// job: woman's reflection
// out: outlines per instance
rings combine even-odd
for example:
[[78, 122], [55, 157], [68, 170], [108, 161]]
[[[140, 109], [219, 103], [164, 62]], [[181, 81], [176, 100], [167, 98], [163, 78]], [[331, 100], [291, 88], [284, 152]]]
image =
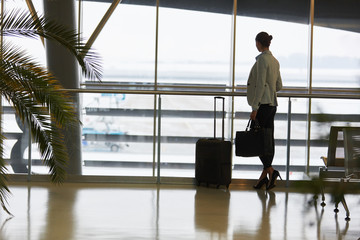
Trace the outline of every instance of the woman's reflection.
[[260, 200], [261, 200], [262, 210], [262, 218], [260, 222], [256, 236], [254, 239], [269, 240], [270, 240], [271, 233], [270, 218], [270, 212], [272, 207], [276, 205], [276, 197], [275, 193], [271, 191], [267, 191], [257, 190], [257, 194]]
[[261, 215], [259, 218], [260, 222], [258, 225], [257, 229], [253, 232], [248, 232], [243, 230], [235, 232], [234, 235], [234, 239], [254, 239], [269, 240], [271, 239], [271, 235], [270, 212], [272, 208], [272, 207], [276, 205], [276, 196], [274, 192], [270, 191], [266, 191], [259, 189], [255, 191], [257, 191], [257, 195], [261, 202], [261, 207], [262, 205]]

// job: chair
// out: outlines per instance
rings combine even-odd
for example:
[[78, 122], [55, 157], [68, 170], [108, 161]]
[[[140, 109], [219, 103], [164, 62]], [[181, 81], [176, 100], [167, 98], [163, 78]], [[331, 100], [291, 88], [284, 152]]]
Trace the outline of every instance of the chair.
[[[345, 200], [345, 194], [348, 190], [348, 184], [352, 179], [360, 177], [360, 127], [336, 127], [332, 126], [330, 130], [328, 153], [327, 157], [322, 157], [326, 168], [320, 168], [319, 177], [321, 181], [320, 190], [322, 197], [321, 207], [325, 207], [324, 184], [326, 178], [334, 178], [339, 180], [339, 184], [332, 185], [332, 189], [331, 193], [335, 201], [335, 207], [334, 212], [338, 213], [338, 204], [341, 202], [346, 212], [346, 221], [350, 221], [350, 212]], [[344, 158], [336, 157], [336, 151], [339, 147], [343, 147], [344, 153]], [[342, 139], [338, 140], [340, 136], [342, 132]]]
[[345, 170], [344, 163], [345, 159], [342, 157], [337, 157], [336, 151], [341, 149], [342, 150], [343, 150], [342, 146], [343, 148], [342, 134], [338, 134], [342, 132], [344, 127], [338, 127], [332, 126], [330, 130], [329, 140], [328, 145], [328, 152], [326, 157], [322, 155], [321, 159], [323, 160], [325, 166], [322, 168], [320, 168], [319, 177], [322, 178], [338, 178], [345, 177]]
[[351, 128], [344, 128], [343, 130], [344, 134], [344, 138], [345, 160], [345, 174], [348, 176], [352, 175], [353, 179], [354, 178], [360, 179], [360, 127], [353, 127]]

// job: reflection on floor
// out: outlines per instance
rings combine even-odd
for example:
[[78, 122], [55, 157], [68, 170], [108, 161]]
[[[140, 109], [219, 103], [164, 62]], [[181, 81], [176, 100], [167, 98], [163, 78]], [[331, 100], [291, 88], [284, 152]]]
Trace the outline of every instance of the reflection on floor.
[[310, 203], [313, 195], [289, 191], [284, 188], [276, 188], [272, 191], [267, 192], [263, 190], [256, 191], [248, 187], [231, 185], [230, 190], [183, 185], [129, 184], [83, 184], [67, 183], [61, 186], [56, 186], [48, 184], [40, 184], [22, 185], [17, 183], [11, 185], [12, 194], [9, 198], [9, 207], [14, 216], [7, 215], [4, 211], [0, 211], [0, 240], [22, 239], [37, 240], [48, 240], [131, 239], [137, 240], [156, 239], [164, 240], [183, 239], [237, 239], [286, 240], [307, 239], [311, 240], [344, 239], [356, 240], [360, 238], [360, 199], [358, 194], [352, 194], [346, 195], [346, 200], [350, 210], [351, 221], [345, 221], [345, 212], [341, 205], [339, 207], [340, 213], [334, 214], [334, 205], [330, 201], [330, 196], [326, 195], [328, 204], [323, 208], [319, 204]]

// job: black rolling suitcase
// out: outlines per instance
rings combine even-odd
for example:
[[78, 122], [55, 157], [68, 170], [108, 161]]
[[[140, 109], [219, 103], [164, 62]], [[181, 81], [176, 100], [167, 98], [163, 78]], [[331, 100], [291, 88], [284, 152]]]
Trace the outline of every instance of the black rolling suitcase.
[[[210, 184], [216, 184], [218, 188], [220, 185], [224, 185], [228, 188], [231, 182], [232, 164], [231, 157], [231, 153], [232, 145], [230, 141], [225, 141], [224, 138], [224, 97], [214, 97], [214, 138], [206, 139], [199, 139], [196, 143], [195, 175], [196, 180], [198, 185], [204, 182], [207, 186]], [[222, 139], [216, 139], [216, 103], [217, 99], [222, 99]]]

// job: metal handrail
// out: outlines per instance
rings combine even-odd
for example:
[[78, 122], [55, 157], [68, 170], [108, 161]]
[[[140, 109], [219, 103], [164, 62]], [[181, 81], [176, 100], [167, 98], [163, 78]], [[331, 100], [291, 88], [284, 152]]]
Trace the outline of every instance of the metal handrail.
[[[213, 86], [197, 84], [191, 85], [185, 85], [180, 84], [176, 85], [166, 84], [157, 84], [159, 85], [151, 84], [144, 84], [146, 85], [138, 84], [127, 84], [105, 83], [85, 83], [81, 85], [82, 89], [86, 89], [86, 87], [99, 87], [96, 89], [109, 89], [103, 87], [114, 87], [119, 88], [123, 87], [127, 88], [132, 87], [153, 88], [157, 87], [158, 89], [165, 88], [170, 88], [177, 89], [175, 88], [190, 89], [224, 89], [222, 90], [232, 89], [232, 86], [216, 85], [211, 85]], [[360, 94], [360, 88], [327, 88], [313, 87], [312, 90], [314, 92], [323, 92], [344, 93], [349, 93]], [[289, 91], [293, 91], [297, 92], [300, 91], [304, 91], [308, 92], [308, 88], [304, 87], [286, 87], [281, 91], [285, 92]], [[236, 90], [246, 90], [246, 85], [238, 85], [233, 88]]]
[[[216, 85], [211, 86], [207, 85], [185, 85], [177, 84], [179, 85], [163, 84], [157, 84], [159, 85], [151, 84], [143, 84], [145, 85], [137, 84], [123, 84], [105, 83], [88, 83], [84, 84], [81, 84], [82, 87], [89, 87], [87, 86], [94, 87], [92, 86], [98, 87], [102, 87], [102, 89], [105, 87], [117, 87], [115, 88], [123, 87], [127, 87], [125, 88], [132, 87], [152, 88], [158, 87], [156, 88], [189, 88], [189, 89], [193, 88], [212, 89], [232, 89], [232, 87], [228, 86], [220, 85], [216, 86]], [[245, 87], [241, 87], [238, 89], [246, 89]]]
[[[246, 96], [246, 92], [229, 92], [223, 91], [225, 92], [213, 91], [177, 91], [155, 90], [135, 90], [113, 89], [64, 89], [64, 91], [72, 92], [85, 93], [108, 93], [131, 94], [146, 94], [153, 95], [157, 94], [166, 95], [181, 95], [192, 96], [190, 95], [197, 96]], [[360, 90], [358, 93], [357, 91], [352, 94], [331, 94], [309, 93], [303, 93], [293, 92], [295, 93], [284, 92], [288, 89], [284, 89], [278, 93], [278, 97], [305, 98], [318, 98], [341, 99], [360, 99]], [[341, 91], [338, 92], [342, 93]]]

